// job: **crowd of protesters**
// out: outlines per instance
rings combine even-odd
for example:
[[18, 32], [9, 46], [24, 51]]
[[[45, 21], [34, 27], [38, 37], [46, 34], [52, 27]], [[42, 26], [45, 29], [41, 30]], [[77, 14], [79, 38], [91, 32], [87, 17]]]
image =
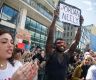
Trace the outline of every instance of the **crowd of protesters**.
[[4, 30], [0, 30], [0, 80], [95, 80], [96, 78], [96, 66], [95, 62], [96, 58], [94, 57], [96, 57], [95, 53], [92, 50], [88, 49], [89, 50], [84, 53], [82, 53], [81, 55], [80, 50], [76, 49], [77, 45], [79, 44], [81, 33], [81, 28], [83, 21], [83, 19], [81, 15], [80, 22], [80, 27], [78, 27], [77, 33], [75, 38], [69, 48], [67, 48], [66, 42], [63, 40], [65, 39], [57, 38], [53, 45], [53, 43], [55, 30], [55, 24], [58, 17], [58, 11], [54, 11], [54, 15], [52, 23], [49, 29], [48, 37], [46, 42], [46, 46], [45, 49], [41, 49], [41, 47], [40, 46], [36, 46], [29, 52], [23, 51], [23, 50], [18, 48], [18, 47], [14, 45], [14, 42], [11, 34], [8, 32]]

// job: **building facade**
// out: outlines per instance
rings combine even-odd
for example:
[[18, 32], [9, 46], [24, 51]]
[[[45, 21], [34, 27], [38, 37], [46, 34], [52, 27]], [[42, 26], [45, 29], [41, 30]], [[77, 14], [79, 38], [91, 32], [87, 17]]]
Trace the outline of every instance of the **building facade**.
[[90, 49], [92, 49], [95, 53], [96, 51], [96, 25], [92, 24], [90, 25], [89, 26], [88, 24], [87, 29], [90, 30], [90, 46], [89, 44]]
[[81, 29], [82, 33], [81, 31], [81, 38], [79, 44], [78, 48], [79, 47], [82, 51], [85, 51], [90, 48], [89, 44], [90, 46], [90, 40], [91, 42], [90, 36], [91, 34], [90, 29], [87, 28], [87, 26], [82, 26]]
[[91, 33], [90, 40], [91, 40], [90, 43], [90, 47], [95, 53], [96, 51], [96, 35], [92, 34]]
[[[44, 48], [46, 43], [48, 31], [48, 29], [52, 21], [53, 11], [54, 13], [55, 5], [58, 3], [55, 3], [55, 0], [50, 0], [52, 1], [48, 0], [2, 0], [2, 4], [0, 10], [0, 20], [1, 18], [0, 25], [0, 29], [1, 27], [5, 29], [9, 29], [14, 31], [13, 34], [15, 35], [16, 43], [19, 41], [24, 40], [28, 40], [28, 42], [30, 38], [31, 44], [31, 45], [36, 44], [34, 45], [39, 45]], [[62, 37], [63, 37], [63, 31], [64, 33], [63, 24], [61, 22], [57, 21], [56, 28], [56, 33], [55, 38]], [[20, 38], [22, 39], [17, 39]], [[21, 29], [21, 33], [20, 31]]]
[[91, 33], [94, 35], [96, 35], [96, 25], [93, 24], [91, 28]]
[[[86, 26], [82, 26], [81, 29], [81, 36], [79, 44], [77, 47], [78, 48], [82, 50], [83, 51], [85, 51], [85, 47], [87, 50], [87, 46], [89, 49], [90, 46], [89, 47], [86, 45], [90, 45], [90, 42], [91, 42], [90, 37], [91, 33], [90, 28], [89, 30]], [[64, 35], [64, 40], [65, 40], [68, 46], [69, 48], [70, 46], [70, 45], [74, 39], [76, 35], [78, 27], [73, 26], [75, 25], [67, 24], [65, 22], [64, 27], [64, 33], [63, 37]]]
[[75, 37], [77, 31], [77, 27], [75, 27], [75, 26], [70, 24], [64, 23], [63, 28], [64, 26], [64, 36], [63, 34], [64, 39], [66, 42], [68, 46], [69, 47]]

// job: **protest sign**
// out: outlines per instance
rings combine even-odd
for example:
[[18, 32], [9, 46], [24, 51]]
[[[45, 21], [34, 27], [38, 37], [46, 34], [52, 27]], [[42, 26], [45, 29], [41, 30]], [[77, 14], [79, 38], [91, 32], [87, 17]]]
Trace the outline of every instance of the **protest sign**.
[[73, 6], [65, 3], [64, 2], [60, 2], [59, 5], [59, 20], [63, 22], [72, 24], [78, 26], [80, 26], [80, 20], [81, 10], [76, 7]]

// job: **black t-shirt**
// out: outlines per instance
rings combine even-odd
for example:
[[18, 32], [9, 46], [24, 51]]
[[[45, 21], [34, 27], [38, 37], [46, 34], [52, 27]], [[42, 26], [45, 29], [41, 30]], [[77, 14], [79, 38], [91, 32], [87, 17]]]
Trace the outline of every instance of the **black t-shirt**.
[[83, 77], [86, 78], [87, 72], [90, 66], [91, 65], [83, 65], [82, 67], [81, 78]]
[[38, 59], [41, 64], [43, 60], [44, 62], [45, 60], [46, 59], [42, 57], [40, 53], [38, 53], [32, 57], [33, 60]]
[[61, 53], [55, 51], [50, 55], [48, 56], [45, 69], [46, 70], [46, 74], [48, 78], [48, 80], [65, 80], [65, 79], [67, 75], [67, 70], [69, 62], [69, 56], [66, 52], [66, 55], [65, 53], [61, 56], [63, 56], [63, 60], [60, 62], [58, 59], [58, 54], [59, 54]]

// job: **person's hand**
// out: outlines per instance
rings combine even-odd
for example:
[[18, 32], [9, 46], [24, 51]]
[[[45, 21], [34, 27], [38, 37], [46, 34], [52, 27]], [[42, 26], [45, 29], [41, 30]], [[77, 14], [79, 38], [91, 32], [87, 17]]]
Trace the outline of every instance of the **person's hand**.
[[32, 66], [32, 77], [31, 75], [32, 79], [30, 80], [34, 80], [34, 77], [37, 75], [38, 71], [38, 62], [35, 61], [33, 65]]
[[80, 17], [80, 25], [81, 27], [84, 21], [84, 19], [82, 15]]
[[40, 68], [44, 68], [46, 64], [46, 61], [42, 61], [41, 65], [40, 63]]
[[58, 10], [54, 10], [54, 19], [57, 19], [59, 14], [59, 10], [57, 9]]
[[36, 66], [36, 64], [32, 64], [32, 62], [28, 62], [26, 63], [16, 71], [12, 77], [12, 80], [33, 80], [33, 79], [37, 73], [38, 69]]

